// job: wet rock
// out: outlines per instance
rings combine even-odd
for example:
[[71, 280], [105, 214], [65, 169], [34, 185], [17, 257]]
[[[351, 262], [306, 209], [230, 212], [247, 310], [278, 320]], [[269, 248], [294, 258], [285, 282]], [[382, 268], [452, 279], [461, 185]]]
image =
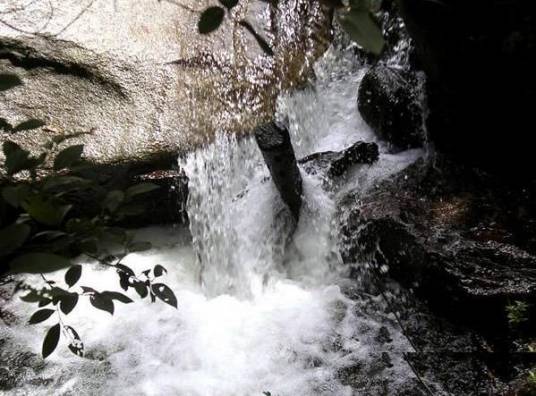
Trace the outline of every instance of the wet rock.
[[298, 162], [304, 166], [307, 173], [314, 173], [318, 168], [327, 170], [327, 175], [332, 178], [339, 177], [343, 175], [352, 165], [361, 164], [371, 164], [377, 161], [379, 156], [379, 152], [377, 144], [358, 141], [348, 148], [339, 152], [332, 151], [316, 153], [302, 158]]
[[278, 126], [274, 121], [260, 126], [255, 129], [255, 137], [257, 144], [261, 151], [274, 183], [282, 199], [290, 210], [296, 222], [299, 218], [302, 199], [302, 179], [298, 168], [296, 159], [288, 130], [283, 127]]
[[418, 93], [419, 83], [411, 72], [380, 65], [376, 65], [367, 72], [360, 85], [358, 96], [358, 107], [363, 118], [380, 138], [400, 149], [421, 147], [424, 142], [422, 111], [419, 101]]
[[[452, 164], [439, 161], [432, 167], [420, 161], [359, 197], [361, 205], [354, 207], [357, 198], [351, 193], [341, 203], [346, 214], [342, 227], [343, 258], [348, 262], [371, 262], [408, 287], [412, 288], [438, 312], [451, 318], [474, 326], [485, 332], [496, 334], [506, 330], [505, 306], [513, 299], [536, 303], [536, 256], [527, 241], [531, 239], [513, 220], [512, 212], [526, 206], [522, 222], [534, 217], [536, 212], [531, 204], [534, 195], [528, 194], [511, 199], [515, 192], [482, 174], [469, 172]], [[500, 230], [489, 234], [476, 233], [475, 229], [488, 227]]]
[[536, 7], [534, 2], [522, 0], [478, 0], [467, 2], [456, 0], [429, 1], [425, 0], [399, 0], [400, 10], [416, 49], [418, 63], [427, 76], [426, 86], [429, 114], [427, 121], [428, 134], [436, 149], [460, 163], [476, 166], [520, 180], [533, 178], [532, 147], [531, 134], [527, 132], [527, 126], [533, 123], [533, 104], [536, 98], [536, 60], [534, 56], [536, 39]]

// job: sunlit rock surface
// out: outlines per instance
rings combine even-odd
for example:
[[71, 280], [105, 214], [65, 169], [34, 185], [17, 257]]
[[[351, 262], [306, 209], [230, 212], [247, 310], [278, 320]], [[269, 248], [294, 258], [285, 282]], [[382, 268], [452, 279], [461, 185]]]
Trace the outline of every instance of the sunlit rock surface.
[[[184, 0], [181, 4], [169, 1], [144, 0], [88, 1], [61, 0], [26, 2], [15, 0], [1, 0], [0, 8], [0, 71], [16, 72], [26, 84], [0, 95], [0, 116], [14, 124], [32, 117], [46, 121], [47, 126], [41, 130], [18, 134], [15, 139], [32, 147], [44, 141], [47, 136], [85, 131], [93, 133], [80, 138], [86, 145], [85, 154], [91, 158], [106, 162], [119, 160], [145, 158], [161, 154], [187, 150], [212, 137], [216, 129], [241, 133], [247, 130], [272, 112], [274, 100], [280, 90], [299, 83], [308, 71], [313, 59], [323, 52], [327, 38], [327, 18], [318, 6], [302, 0], [284, 2], [275, 9], [263, 2], [243, 1], [233, 9], [231, 18], [227, 17], [219, 32], [204, 37], [197, 33], [198, 12], [213, 3]], [[268, 40], [275, 52], [274, 58], [264, 54], [250, 35], [238, 26], [237, 21], [245, 18]]]

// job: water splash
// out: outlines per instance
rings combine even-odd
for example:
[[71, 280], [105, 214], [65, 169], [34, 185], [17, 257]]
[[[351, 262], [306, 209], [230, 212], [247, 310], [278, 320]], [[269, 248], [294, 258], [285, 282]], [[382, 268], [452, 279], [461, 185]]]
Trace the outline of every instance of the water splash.
[[[383, 390], [392, 391], [414, 376], [402, 357], [411, 348], [381, 298], [367, 295], [350, 279], [338, 253], [336, 229], [336, 197], [345, 190], [358, 188], [363, 191], [378, 180], [408, 165], [421, 154], [417, 151], [383, 156], [374, 166], [355, 166], [348, 177], [331, 190], [325, 190], [322, 174], [310, 175], [303, 172], [304, 200], [301, 217], [291, 242], [287, 243], [291, 228], [288, 215], [269, 178], [253, 140], [222, 134], [211, 144], [179, 161], [189, 177], [190, 195], [188, 205], [192, 246], [166, 231], [147, 230], [140, 238], [150, 237], [156, 244], [154, 251], [128, 256], [126, 263], [139, 272], [159, 262], [169, 268], [167, 283], [175, 290], [179, 303], [178, 311], [164, 304], [138, 303], [119, 307], [114, 318], [83, 306], [68, 317], [83, 337], [88, 349], [88, 359], [78, 359], [65, 350], [57, 351], [44, 366], [28, 368], [14, 393], [48, 395], [52, 389], [59, 395], [77, 394], [231, 396], [262, 395], [265, 391], [273, 395], [370, 395]], [[309, 90], [280, 97], [279, 114], [288, 124], [299, 156], [322, 150], [339, 150], [358, 140], [373, 140], [371, 132], [359, 116], [356, 103], [357, 88], [363, 73], [361, 66], [332, 48], [317, 65], [317, 82]], [[13, 355], [21, 345], [30, 345], [37, 353], [44, 326], [29, 328], [22, 324], [0, 331], [2, 337], [10, 340]], [[117, 287], [115, 278], [88, 263], [81, 282], [112, 290]], [[30, 317], [29, 306], [13, 300], [8, 307], [20, 317]]]

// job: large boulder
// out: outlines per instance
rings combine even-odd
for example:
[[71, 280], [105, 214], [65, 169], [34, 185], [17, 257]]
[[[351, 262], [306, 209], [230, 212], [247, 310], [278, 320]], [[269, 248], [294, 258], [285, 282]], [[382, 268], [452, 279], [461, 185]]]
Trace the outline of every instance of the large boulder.
[[457, 167], [451, 163], [438, 160], [433, 166], [421, 161], [376, 186], [357, 200], [356, 193], [350, 193], [340, 202], [345, 214], [341, 229], [344, 260], [374, 263], [380, 273], [385, 272], [408, 287], [412, 288], [438, 312], [455, 320], [473, 325], [486, 332], [499, 332], [507, 326], [505, 307], [516, 299], [536, 304], [536, 228], [522, 226], [536, 223], [535, 186], [520, 190], [497, 183], [495, 179]]
[[272, 115], [276, 96], [281, 89], [287, 89], [303, 81], [314, 58], [320, 55], [326, 47], [329, 35], [327, 15], [318, 4], [302, 0], [294, 0], [273, 6], [264, 2], [256, 2], [246, 7], [242, 1], [232, 12], [234, 19], [246, 18], [269, 42], [276, 54], [272, 57], [267, 56], [248, 32], [227, 18], [218, 32], [203, 36], [197, 33], [197, 20], [204, 5], [186, 1], [182, 7], [178, 3], [138, 0], [123, 2], [100, 0], [84, 3], [73, 0], [53, 0], [49, 2], [31, 2], [22, 8], [19, 0], [9, 0], [2, 5], [2, 23], [0, 27], [0, 72], [14, 72], [23, 79], [24, 85], [0, 94], [0, 119], [16, 124], [29, 118], [37, 118], [46, 122], [46, 127], [9, 136], [26, 147], [36, 147], [52, 136], [76, 132], [92, 132], [81, 136], [76, 141], [86, 143], [85, 156], [98, 162], [129, 161], [185, 151], [211, 139], [217, 130], [248, 134], [259, 121]]
[[427, 92], [429, 111], [427, 126], [429, 137], [439, 151], [460, 162], [505, 174], [510, 178], [524, 179], [533, 176], [533, 141], [529, 126], [533, 124], [533, 105], [536, 99], [536, 57], [534, 57], [536, 41], [536, 2], [529, 0], [443, 0], [439, 1], [419, 0], [398, 0], [400, 10], [416, 50], [418, 64], [427, 75]]
[[420, 147], [424, 144], [423, 115], [419, 93], [419, 83], [416, 77], [410, 71], [392, 68], [379, 64], [370, 69], [365, 75], [360, 85], [358, 95], [358, 108], [363, 118], [376, 133], [381, 138], [397, 148], [402, 149]]

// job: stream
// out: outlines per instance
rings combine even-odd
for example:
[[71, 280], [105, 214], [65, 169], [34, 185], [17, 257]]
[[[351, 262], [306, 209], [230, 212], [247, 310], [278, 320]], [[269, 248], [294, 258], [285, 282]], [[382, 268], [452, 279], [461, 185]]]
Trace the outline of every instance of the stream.
[[[279, 197], [253, 138], [236, 138], [222, 130], [213, 143], [180, 159], [179, 163], [189, 178], [189, 229], [153, 228], [139, 230], [136, 238], [152, 240], [153, 250], [129, 255], [124, 263], [139, 272], [160, 263], [170, 271], [163, 280], [175, 291], [179, 309], [131, 296], [137, 302], [127, 305], [117, 304], [114, 316], [94, 309], [84, 300], [67, 319], [78, 331], [86, 346], [86, 358], [78, 358], [61, 345], [45, 364], [30, 366], [22, 372], [24, 385], [5, 394], [14, 395], [197, 395], [359, 395], [390, 394], [416, 377], [402, 355], [413, 350], [382, 297], [367, 294], [350, 275], [352, 265], [343, 264], [339, 251], [337, 229], [338, 217], [337, 202], [346, 192], [357, 189], [362, 193], [380, 180], [402, 170], [424, 154], [420, 149], [388, 154], [380, 141], [380, 160], [374, 165], [353, 166], [342, 180], [329, 181], [321, 170], [311, 175], [302, 170], [304, 197], [300, 220], [294, 232], [291, 219]], [[278, 101], [278, 118], [288, 126], [298, 159], [316, 152], [341, 150], [360, 140], [377, 141], [357, 110], [356, 92], [365, 70], [351, 51], [331, 47], [315, 65], [316, 80], [304, 90], [281, 96]], [[47, 325], [27, 326], [22, 322], [0, 330], [0, 338], [10, 339], [10, 353], [16, 354], [23, 350], [39, 353], [41, 341]], [[80, 285], [119, 291], [116, 276], [95, 264], [88, 263], [84, 268]], [[6, 307], [20, 318], [28, 318], [35, 308], [14, 298]], [[49, 276], [61, 282], [62, 272]], [[353, 265], [367, 267], [364, 262]]]

